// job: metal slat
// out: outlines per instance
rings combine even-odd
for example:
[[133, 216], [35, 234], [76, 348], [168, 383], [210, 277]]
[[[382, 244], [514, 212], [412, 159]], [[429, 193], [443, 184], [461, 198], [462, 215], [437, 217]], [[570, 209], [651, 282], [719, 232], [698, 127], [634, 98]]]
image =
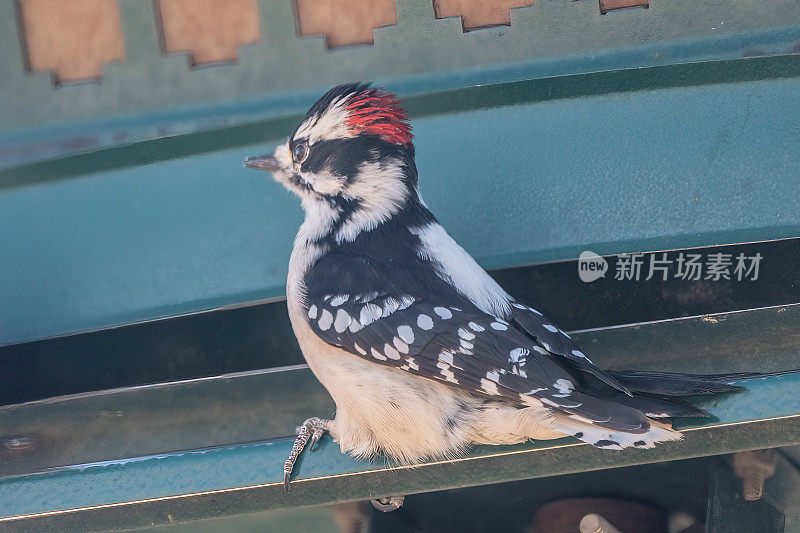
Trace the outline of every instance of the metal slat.
[[[682, 442], [661, 444], [655, 450], [608, 452], [568, 439], [506, 447], [479, 447], [461, 460], [430, 462], [414, 468], [387, 466], [381, 458], [371, 463], [349, 459], [327, 438], [317, 452], [306, 454], [298, 468], [292, 494], [285, 494], [281, 485], [281, 464], [291, 445], [291, 440], [278, 440], [79, 465], [0, 481], [0, 515], [9, 517], [0, 522], [1, 527], [99, 529], [113, 524], [142, 525], [162, 522], [168, 514], [181, 520], [362, 499], [389, 494], [405, 494], [692, 457], [800, 443], [800, 375], [753, 380], [744, 393], [711, 397], [697, 403], [714, 415], [712, 420], [684, 420], [679, 427], [686, 433]], [[796, 366], [800, 345], [796, 332], [800, 323], [800, 306], [773, 308], [591, 331], [580, 334], [579, 342], [591, 347], [598, 363], [616, 368], [650, 368], [705, 372], [784, 369]], [[226, 418], [240, 418], [259, 423], [234, 409], [226, 409]], [[74, 447], [89, 446], [101, 436], [89, 435], [85, 441], [75, 440]], [[327, 403], [321, 406], [307, 405], [311, 410], [329, 408]], [[164, 412], [157, 412], [153, 418], [164, 419]]]

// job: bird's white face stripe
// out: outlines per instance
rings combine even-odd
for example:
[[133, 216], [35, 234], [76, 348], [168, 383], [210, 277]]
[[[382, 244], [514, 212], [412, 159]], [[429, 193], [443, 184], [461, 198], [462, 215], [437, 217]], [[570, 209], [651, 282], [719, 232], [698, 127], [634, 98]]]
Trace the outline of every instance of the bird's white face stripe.
[[350, 242], [363, 232], [372, 230], [396, 214], [405, 203], [409, 195], [409, 191], [404, 182], [404, 170], [397, 161], [379, 162], [363, 162], [358, 168], [356, 174], [342, 191], [342, 195], [357, 202], [358, 207], [338, 231], [335, 239], [339, 242]]
[[347, 118], [348, 114], [347, 105], [347, 99], [341, 97], [336, 100], [324, 111], [322, 115], [314, 115], [305, 120], [299, 127], [295, 133], [294, 138], [299, 139], [306, 138], [310, 146], [321, 139], [333, 139], [354, 137], [355, 135], [347, 125]]

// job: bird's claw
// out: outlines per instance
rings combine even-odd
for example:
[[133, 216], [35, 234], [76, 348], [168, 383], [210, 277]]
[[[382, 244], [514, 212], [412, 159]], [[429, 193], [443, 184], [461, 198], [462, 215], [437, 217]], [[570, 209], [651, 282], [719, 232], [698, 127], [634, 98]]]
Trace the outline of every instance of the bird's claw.
[[292, 471], [296, 462], [309, 440], [311, 440], [311, 450], [328, 429], [330, 422], [331, 421], [314, 417], [306, 420], [297, 430], [297, 436], [292, 447], [289, 457], [284, 464], [284, 475], [283, 482], [286, 493], [291, 492], [290, 485], [290, 480]]
[[318, 428], [314, 430], [314, 431], [311, 437], [310, 442], [309, 450], [314, 452], [315, 447], [319, 440], [324, 434], [327, 430]]

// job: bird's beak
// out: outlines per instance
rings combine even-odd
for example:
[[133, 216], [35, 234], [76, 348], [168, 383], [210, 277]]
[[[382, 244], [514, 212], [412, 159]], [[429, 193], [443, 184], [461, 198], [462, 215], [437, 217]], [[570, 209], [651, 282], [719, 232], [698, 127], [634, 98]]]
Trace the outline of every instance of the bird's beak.
[[271, 172], [277, 171], [281, 169], [281, 166], [277, 160], [270, 155], [263, 155], [261, 156], [248, 157], [243, 162], [243, 166], [250, 168]]

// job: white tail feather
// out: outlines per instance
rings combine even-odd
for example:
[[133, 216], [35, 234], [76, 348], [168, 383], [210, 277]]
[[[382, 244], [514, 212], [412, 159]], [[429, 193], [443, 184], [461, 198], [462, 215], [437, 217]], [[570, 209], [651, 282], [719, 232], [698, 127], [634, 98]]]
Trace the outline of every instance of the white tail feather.
[[650, 419], [651, 426], [649, 430], [643, 433], [629, 433], [614, 431], [596, 426], [582, 420], [578, 420], [567, 415], [558, 413], [552, 419], [553, 428], [566, 434], [571, 435], [598, 448], [619, 450], [630, 447], [643, 449], [652, 448], [659, 442], [680, 440], [683, 435], [660, 422]]

